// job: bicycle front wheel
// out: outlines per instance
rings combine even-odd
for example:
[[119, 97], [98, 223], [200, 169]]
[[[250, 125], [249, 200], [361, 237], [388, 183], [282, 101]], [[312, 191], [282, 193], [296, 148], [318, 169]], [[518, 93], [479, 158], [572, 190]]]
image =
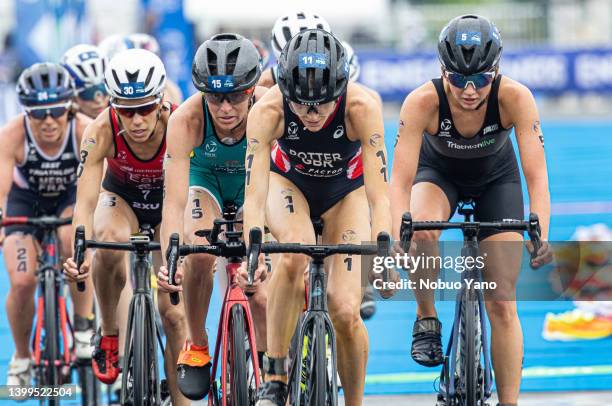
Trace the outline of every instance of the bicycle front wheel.
[[150, 355], [148, 350], [151, 338], [148, 333], [149, 329], [148, 323], [147, 306], [144, 296], [138, 295], [135, 299], [133, 317], [134, 317], [132, 335], [132, 348], [133, 354], [131, 367], [133, 384], [133, 406], [144, 406], [149, 404], [150, 400], [149, 395], [150, 391], [148, 386], [149, 382], [149, 375]]
[[[44, 271], [44, 313], [45, 353], [46, 371], [44, 375], [45, 385], [54, 386], [58, 386], [60, 379], [59, 368], [56, 364], [59, 359], [59, 339], [58, 312], [57, 293], [55, 283], [55, 271], [50, 268]], [[52, 401], [54, 404], [56, 401]]]
[[473, 296], [471, 297], [468, 292], [466, 297], [461, 303], [461, 322], [460, 326], [459, 347], [460, 351], [458, 355], [459, 361], [459, 369], [458, 367], [459, 378], [460, 398], [465, 406], [480, 406], [479, 402], [481, 398], [479, 394], [483, 387], [480, 381], [482, 377], [479, 373], [480, 367], [480, 357], [482, 350], [482, 345], [480, 333], [480, 313], [478, 303]]
[[231, 309], [230, 332], [231, 341], [228, 355], [230, 381], [228, 386], [229, 390], [229, 398], [231, 406], [249, 406], [248, 388], [247, 383], [248, 379], [247, 362], [247, 355], [245, 345], [246, 336], [244, 312], [241, 305], [236, 304]]

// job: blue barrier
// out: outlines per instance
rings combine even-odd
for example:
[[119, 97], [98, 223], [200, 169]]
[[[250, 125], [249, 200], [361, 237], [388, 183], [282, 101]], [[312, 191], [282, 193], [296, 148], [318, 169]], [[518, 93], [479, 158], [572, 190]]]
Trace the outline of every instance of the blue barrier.
[[[567, 92], [585, 92], [608, 93], [612, 92], [612, 48], [561, 50], [553, 49], [534, 49], [504, 52], [500, 65], [500, 72], [529, 87], [533, 92], [551, 95], [557, 95]], [[384, 51], [359, 52], [361, 67], [360, 82], [378, 91], [385, 101], [402, 101], [409, 92], [431, 79], [440, 75], [440, 64], [435, 52], [428, 53], [402, 54], [392, 51]]]

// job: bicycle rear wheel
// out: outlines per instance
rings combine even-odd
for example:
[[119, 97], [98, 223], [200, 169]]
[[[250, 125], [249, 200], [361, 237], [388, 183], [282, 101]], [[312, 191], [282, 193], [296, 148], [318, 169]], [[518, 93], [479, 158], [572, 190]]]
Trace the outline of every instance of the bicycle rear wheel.
[[231, 338], [230, 345], [227, 356], [230, 367], [229, 370], [229, 381], [227, 386], [229, 389], [229, 398], [231, 406], [247, 406], [250, 404], [249, 400], [247, 383], [248, 379], [247, 360], [247, 355], [245, 345], [246, 334], [245, 329], [244, 311], [241, 305], [235, 304], [231, 310], [229, 333]]

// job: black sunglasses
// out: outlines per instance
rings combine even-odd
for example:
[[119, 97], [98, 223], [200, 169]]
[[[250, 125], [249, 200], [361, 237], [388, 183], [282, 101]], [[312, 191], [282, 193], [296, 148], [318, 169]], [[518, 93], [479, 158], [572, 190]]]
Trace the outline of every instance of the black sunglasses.
[[63, 106], [52, 107], [48, 107], [30, 108], [26, 109], [27, 115], [32, 118], [38, 120], [44, 120], [49, 114], [52, 118], [57, 119], [61, 117], [66, 114], [69, 108], [69, 105], [61, 105]]

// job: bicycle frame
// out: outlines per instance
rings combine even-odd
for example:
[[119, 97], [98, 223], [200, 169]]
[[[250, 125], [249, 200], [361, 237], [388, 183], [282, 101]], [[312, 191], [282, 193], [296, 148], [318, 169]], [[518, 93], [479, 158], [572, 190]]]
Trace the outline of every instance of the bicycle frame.
[[[466, 280], [482, 281], [482, 274], [475, 266], [471, 266], [463, 273], [462, 286], [457, 295], [453, 327], [449, 340], [440, 378], [441, 382], [440, 395], [445, 396], [449, 406], [462, 405], [461, 398], [457, 399], [455, 372], [459, 346], [459, 327], [463, 321], [469, 337], [465, 339], [469, 346], [473, 346], [474, 341], [479, 338], [481, 346], [477, 355], [474, 348], [468, 349], [468, 353], [472, 353], [480, 368], [481, 352], [484, 359], [484, 387], [479, 391], [478, 382], [466, 383], [466, 387], [473, 383], [475, 387], [468, 387], [463, 395], [481, 405], [490, 397], [493, 379], [486, 326], [484, 300], [482, 291], [476, 289], [474, 285], [468, 286]], [[435, 230], [460, 229], [464, 236], [464, 243], [460, 253], [462, 257], [477, 257], [479, 252], [478, 243], [478, 232], [482, 230], [527, 231], [533, 244], [532, 259], [541, 247], [539, 220], [537, 214], [531, 213], [528, 221], [476, 222], [472, 221], [474, 210], [472, 202], [468, 200], [460, 203], [458, 213], [465, 216], [465, 222], [455, 223], [435, 221], [413, 222], [410, 213], [405, 213], [402, 217], [402, 222], [400, 233], [403, 248], [406, 252], [414, 232], [420, 230]], [[468, 324], [474, 323], [473, 316], [477, 307], [479, 316], [480, 337], [474, 335], [474, 326]], [[466, 310], [466, 320], [462, 320], [461, 309], [474, 301], [478, 304], [471, 314]], [[477, 371], [465, 374], [474, 377], [481, 382]], [[450, 355], [450, 366], [448, 366], [448, 359]], [[443, 390], [442, 383], [446, 385]], [[459, 379], [465, 378], [459, 375]]]
[[[135, 303], [139, 300], [144, 300], [145, 305], [148, 309], [148, 315], [152, 318], [155, 313], [155, 309], [151, 292], [151, 284], [150, 273], [151, 265], [149, 261], [149, 238], [144, 239], [140, 239], [136, 236], [129, 239], [133, 245], [136, 256], [133, 266], [134, 281], [133, 294], [129, 307], [127, 332], [132, 334], [134, 319], [134, 311]], [[155, 370], [154, 374], [158, 379], [155, 391], [155, 398], [161, 401], [161, 395], [159, 375], [159, 365], [157, 357], [157, 351], [153, 351], [152, 357]], [[127, 337], [125, 341], [124, 362], [123, 368], [126, 372], [129, 367], [129, 356], [132, 352], [133, 343], [131, 337]], [[125, 404], [129, 399], [128, 387], [127, 380], [129, 375], [125, 372], [122, 376], [121, 403]], [[158, 331], [154, 320], [150, 320], [153, 331], [150, 336], [156, 337], [163, 354], [164, 352], [164, 346]]]
[[[251, 357], [253, 364], [256, 386], [259, 386], [260, 378], [258, 359], [256, 352], [256, 345], [254, 325], [247, 298], [243, 291], [235, 281], [239, 267], [241, 262], [235, 262], [237, 258], [230, 258], [230, 262], [226, 265], [226, 270], [228, 283], [224, 298], [219, 322], [213, 362], [211, 380], [215, 379], [219, 363], [219, 354], [221, 354], [221, 389], [223, 394], [227, 394], [227, 368], [228, 362], [227, 358], [229, 342], [228, 344], [230, 321], [230, 312], [234, 305], [238, 305], [242, 307], [246, 316], [245, 321], [247, 325], [249, 345], [251, 349]], [[213, 404], [212, 396], [215, 396], [214, 391], [214, 385], [211, 385], [209, 396], [209, 405]], [[227, 396], [224, 396], [222, 402], [223, 406], [227, 405]]]
[[[36, 318], [35, 331], [32, 342], [35, 376], [44, 376], [45, 368], [55, 368], [58, 373], [66, 373], [65, 369], [70, 368], [74, 346], [73, 330], [68, 317], [68, 312], [64, 290], [65, 283], [60, 267], [60, 258], [57, 232], [56, 228], [44, 228], [43, 237], [41, 243], [41, 251], [38, 256], [37, 261], [40, 266], [36, 272], [38, 287], [38, 291], [36, 303]], [[50, 360], [44, 360], [41, 351], [42, 338], [45, 321], [45, 309], [47, 305], [45, 301], [46, 274], [50, 272], [53, 276], [55, 295], [59, 321], [57, 333], [62, 335], [60, 337], [50, 338], [61, 344], [62, 352], [54, 362], [53, 366], [49, 365]]]
[[[144, 345], [143, 343], [138, 343], [133, 339], [134, 328], [141, 328], [141, 326], [134, 326], [135, 310], [136, 305], [144, 304], [146, 311], [146, 317], [150, 317], [149, 324], [152, 331], [149, 331], [150, 337], [157, 342], [164, 353], [163, 343], [154, 319], [155, 312], [151, 290], [149, 253], [160, 249], [160, 243], [150, 242], [150, 235], [145, 234], [151, 230], [144, 224], [141, 229], [142, 234], [132, 236], [129, 243], [122, 243], [100, 242], [85, 239], [85, 232], [82, 226], [77, 227], [75, 238], [75, 260], [80, 268], [84, 255], [85, 249], [92, 248], [131, 251], [135, 252], [135, 259], [133, 263], [134, 279], [133, 294], [129, 308], [127, 332], [129, 335], [126, 339], [125, 344], [124, 359], [121, 394], [120, 399], [123, 405], [130, 400], [128, 390], [128, 372], [130, 365], [130, 357], [133, 352], [133, 346], [137, 344]], [[156, 381], [154, 398], [161, 402], [161, 393], [159, 371], [159, 366], [155, 344], [151, 344], [155, 350], [149, 355], [152, 359], [154, 367], [154, 376]], [[147, 320], [139, 320], [143, 323]], [[134, 386], [132, 383], [132, 391]]]
[[[482, 273], [474, 266], [469, 266], [463, 274], [465, 275], [462, 279], [462, 286], [456, 297], [456, 301], [453, 325], [451, 335], [448, 342], [445, 364], [450, 356], [450, 366], [446, 376], [440, 379], [448, 379], [447, 392], [450, 399], [451, 405], [453, 405], [457, 394], [455, 390], [455, 377], [457, 353], [459, 345], [459, 329], [461, 313], [461, 303], [465, 301], [470, 302], [477, 301], [480, 315], [479, 319], [480, 325], [480, 338], [482, 345], [481, 351], [484, 356], [484, 377], [485, 383], [483, 397], [483, 402], [491, 396], [492, 378], [492, 372], [488, 342], [486, 321], [484, 316], [486, 313], [484, 303], [483, 291], [474, 289], [474, 284], [467, 285], [466, 280], [471, 280], [482, 281]], [[479, 249], [477, 237], [478, 231], [478, 227], [469, 227], [463, 230], [464, 234], [464, 243], [461, 249], [461, 256], [476, 258], [479, 253]], [[472, 222], [473, 216], [473, 210], [460, 206], [459, 213], [464, 215], [466, 223]]]

